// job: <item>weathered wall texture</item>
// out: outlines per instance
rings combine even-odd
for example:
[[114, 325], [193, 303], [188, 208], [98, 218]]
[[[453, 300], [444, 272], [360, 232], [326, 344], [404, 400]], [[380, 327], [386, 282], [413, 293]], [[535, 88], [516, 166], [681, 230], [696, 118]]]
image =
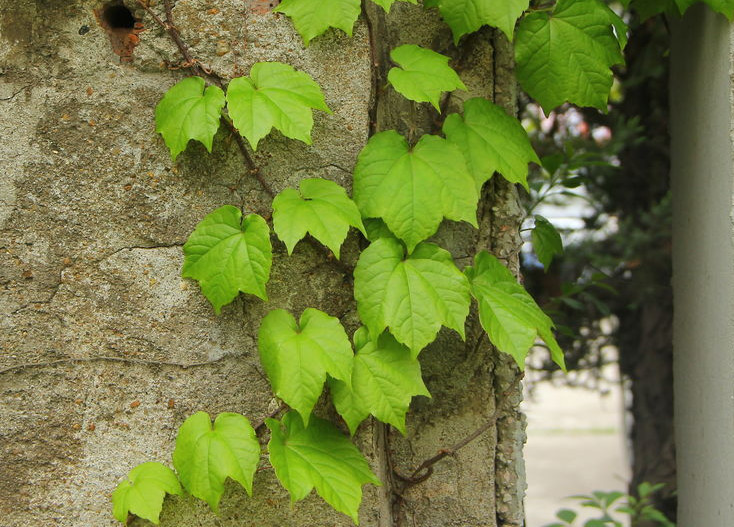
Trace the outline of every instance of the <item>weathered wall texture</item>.
[[[303, 243], [289, 259], [282, 244], [274, 240], [275, 258], [267, 304], [253, 297], [240, 297], [217, 317], [194, 283], [180, 279], [183, 244], [197, 222], [213, 209], [228, 203], [261, 213], [269, 211], [269, 197], [246, 171], [234, 140], [223, 130], [216, 136], [213, 155], [194, 144], [173, 163], [155, 129], [152, 111], [166, 89], [187, 74], [172, 42], [144, 11], [127, 2], [142, 25], [134, 32], [141, 42], [115, 40], [124, 57], [113, 54], [111, 39], [93, 12], [105, 4], [89, 0], [0, 0], [0, 312], [0, 525], [10, 527], [34, 525], [89, 526], [114, 525], [109, 498], [117, 482], [137, 463], [156, 460], [169, 464], [177, 427], [194, 411], [237, 411], [258, 422], [277, 406], [257, 359], [256, 334], [260, 319], [270, 309], [282, 307], [297, 313], [314, 306], [341, 318], [350, 330], [357, 326], [350, 281], [316, 249]], [[436, 130], [425, 107], [394, 100], [381, 78], [373, 79], [372, 61], [384, 63], [385, 46], [402, 43], [433, 45], [452, 53], [449, 34], [434, 15], [411, 5], [396, 4], [389, 16], [369, 8], [373, 45], [365, 18], [357, 22], [353, 39], [334, 30], [305, 49], [287, 18], [271, 14], [262, 0], [178, 0], [173, 13], [193, 54], [225, 79], [247, 73], [254, 61], [279, 60], [311, 74], [321, 85], [333, 115], [316, 112], [312, 147], [273, 134], [262, 142], [255, 159], [276, 192], [306, 177], [323, 176], [350, 187], [352, 167], [370, 132], [390, 127], [422, 133]], [[513, 411], [495, 431], [435, 467], [435, 475], [393, 503], [390, 463], [403, 473], [480, 426], [492, 410], [496, 392], [507, 389], [515, 368], [483, 345], [475, 347], [477, 322], [471, 320], [466, 345], [447, 332], [423, 355], [426, 382], [435, 398], [416, 401], [407, 439], [368, 422], [357, 438], [386, 487], [367, 487], [361, 525], [480, 526], [521, 525], [523, 422]], [[315, 495], [292, 507], [270, 470], [256, 474], [254, 499], [233, 484], [223, 499], [220, 518], [208, 511], [205, 504], [189, 498], [168, 498], [162, 518], [162, 525], [280, 526], [350, 525], [348, 518], [332, 511]], [[482, 236], [465, 227], [450, 226], [438, 234], [464, 265], [476, 247], [488, 246], [516, 267], [518, 206], [514, 189], [499, 182], [489, 184], [481, 212]], [[457, 57], [471, 94], [492, 97], [510, 109], [514, 106], [509, 45], [488, 32], [473, 36], [469, 52]], [[349, 238], [344, 259], [354, 262], [358, 239]]]
[[704, 9], [691, 9], [675, 28], [671, 58], [671, 106], [673, 214], [673, 245], [675, 414], [678, 473], [679, 526], [723, 527], [731, 525], [734, 514], [734, 472], [732, 464], [734, 455], [734, 140], [734, 33], [724, 17]]

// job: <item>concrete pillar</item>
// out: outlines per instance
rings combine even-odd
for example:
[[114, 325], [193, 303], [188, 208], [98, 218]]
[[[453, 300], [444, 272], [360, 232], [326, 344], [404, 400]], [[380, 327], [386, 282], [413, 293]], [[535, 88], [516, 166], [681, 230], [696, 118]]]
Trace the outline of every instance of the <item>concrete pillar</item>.
[[672, 181], [673, 195], [673, 281], [675, 300], [674, 356], [676, 440], [678, 456], [679, 526], [729, 527], [734, 516], [734, 186], [733, 96], [734, 30], [724, 17], [697, 5], [673, 29], [671, 84]]

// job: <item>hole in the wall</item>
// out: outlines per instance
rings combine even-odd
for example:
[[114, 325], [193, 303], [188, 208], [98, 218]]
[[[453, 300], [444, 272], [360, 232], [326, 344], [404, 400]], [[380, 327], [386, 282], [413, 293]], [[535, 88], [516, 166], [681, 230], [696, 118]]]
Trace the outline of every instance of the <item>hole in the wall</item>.
[[107, 3], [94, 11], [99, 24], [106, 32], [110, 40], [113, 52], [119, 56], [121, 62], [131, 62], [134, 48], [139, 42], [139, 34], [144, 29], [142, 23], [136, 18], [131, 10], [123, 3], [119, 0], [115, 0]]
[[132, 13], [125, 5], [117, 4], [109, 4], [104, 7], [102, 17], [104, 21], [110, 29], [134, 29], [136, 20]]

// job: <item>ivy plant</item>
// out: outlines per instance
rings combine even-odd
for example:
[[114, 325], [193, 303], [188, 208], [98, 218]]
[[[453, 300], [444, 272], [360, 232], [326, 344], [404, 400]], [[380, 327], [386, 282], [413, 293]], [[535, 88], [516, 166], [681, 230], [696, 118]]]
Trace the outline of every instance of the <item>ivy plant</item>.
[[[361, 326], [350, 340], [339, 319], [311, 307], [304, 310], [299, 320], [283, 309], [272, 310], [263, 318], [258, 334], [258, 354], [276, 395], [289, 409], [279, 420], [272, 416], [263, 422], [271, 434], [267, 447], [270, 464], [294, 502], [305, 498], [313, 489], [334, 508], [358, 523], [363, 484], [380, 485], [364, 457], [337, 425], [312, 414], [328, 383], [334, 405], [352, 435], [368, 415], [407, 434], [406, 415], [413, 397], [430, 395], [421, 377], [419, 355], [444, 326], [465, 338], [465, 322], [475, 299], [482, 328], [496, 349], [510, 355], [522, 370], [528, 352], [542, 341], [559, 367], [564, 368], [564, 356], [553, 335], [553, 324], [501, 260], [484, 250], [473, 256], [473, 265], [460, 269], [450, 253], [430, 240], [444, 220], [459, 221], [477, 227], [477, 205], [483, 185], [496, 173], [527, 188], [528, 163], [540, 163], [520, 122], [487, 99], [472, 98], [463, 102], [463, 112], [444, 116], [441, 135], [423, 135], [413, 144], [393, 129], [374, 134], [360, 152], [353, 174], [354, 200], [335, 182], [310, 177], [272, 197], [272, 226], [290, 255], [308, 233], [337, 256], [351, 226], [365, 237], [353, 273], [354, 294]], [[452, 32], [455, 43], [486, 25], [498, 29], [514, 42], [518, 82], [548, 112], [567, 102], [605, 111], [615, 65], [622, 64], [627, 29], [621, 17], [599, 0], [559, 0], [531, 8], [526, 0], [424, 0], [424, 8], [437, 8]], [[314, 110], [331, 112], [319, 85], [311, 76], [279, 61], [253, 64], [249, 75], [209, 85], [201, 75], [183, 79], [168, 91], [155, 109], [156, 127], [174, 160], [195, 140], [211, 151], [222, 118], [254, 149], [275, 129], [287, 138], [310, 144]], [[133, 469], [113, 494], [113, 513], [123, 523], [130, 513], [157, 523], [165, 494], [180, 494], [184, 489], [217, 511], [227, 477], [235, 480], [250, 494], [263, 449], [248, 418], [234, 413], [221, 413], [213, 423], [209, 415], [199, 411], [181, 424], [172, 458], [176, 472], [158, 463], [145, 463]], [[182, 276], [196, 280], [217, 314], [242, 292], [268, 302], [267, 285], [273, 260], [270, 226], [265, 218], [225, 204], [202, 219], [185, 243]], [[389, 83], [409, 100], [441, 110], [440, 97], [447, 92], [467, 89], [445, 55], [406, 42], [390, 53], [396, 65], [388, 74]], [[361, 0], [284, 0], [273, 10], [290, 18], [306, 46], [333, 27], [350, 35], [361, 10]], [[536, 215], [533, 236], [540, 260], [545, 264], [562, 251], [560, 237], [548, 220]], [[647, 1], [655, 3], [648, 12], [674, 7], [684, 12], [691, 0], [633, 0], [633, 7]], [[714, 8], [733, 16], [734, 0], [707, 0]], [[396, 0], [371, 0], [388, 12]], [[254, 164], [243, 141], [244, 157]], [[207, 70], [191, 63], [203, 75]]]

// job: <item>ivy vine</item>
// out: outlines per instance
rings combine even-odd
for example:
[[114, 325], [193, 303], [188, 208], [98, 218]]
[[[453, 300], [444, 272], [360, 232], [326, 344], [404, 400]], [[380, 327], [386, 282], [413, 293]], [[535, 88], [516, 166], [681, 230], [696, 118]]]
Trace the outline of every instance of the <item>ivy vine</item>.
[[[363, 484], [381, 484], [357, 449], [335, 424], [311, 415], [328, 380], [334, 405], [352, 434], [369, 414], [405, 434], [405, 416], [413, 396], [431, 397], [421, 378], [419, 355], [444, 326], [464, 337], [464, 326], [473, 298], [477, 303], [481, 325], [496, 348], [512, 356], [522, 371], [528, 351], [541, 338], [557, 364], [565, 370], [563, 353], [553, 336], [553, 323], [499, 260], [484, 250], [475, 256], [473, 264], [460, 271], [449, 252], [428, 240], [445, 218], [477, 226], [477, 205], [481, 188], [495, 173], [527, 188], [528, 163], [540, 163], [520, 122], [490, 101], [478, 97], [465, 102], [463, 113], [448, 114], [443, 124], [443, 136], [425, 135], [413, 144], [394, 130], [374, 134], [359, 154], [354, 172], [353, 199], [336, 183], [318, 178], [302, 180], [298, 189], [288, 188], [275, 195], [254, 163], [243, 138], [253, 150], [274, 128], [285, 136], [310, 144], [314, 110], [331, 112], [318, 84], [308, 75], [280, 62], [260, 62], [248, 74], [225, 85], [192, 57], [174, 24], [170, 0], [164, 0], [165, 20], [143, 0], [137, 2], [170, 34], [188, 65], [197, 75], [181, 80], [167, 92], [155, 109], [156, 127], [174, 159], [196, 140], [211, 152], [213, 139], [222, 122], [234, 132], [249, 169], [272, 198], [272, 226], [290, 254], [307, 233], [338, 257], [349, 228], [357, 229], [370, 243], [361, 253], [354, 270], [354, 294], [362, 327], [350, 338], [338, 319], [312, 307], [299, 314], [274, 309], [263, 318], [257, 337], [260, 359], [274, 392], [286, 404], [261, 424], [271, 430], [266, 452], [277, 477], [296, 502], [315, 490], [330, 506], [357, 521]], [[562, 0], [530, 7], [528, 0], [424, 0], [422, 9], [437, 8], [452, 31], [455, 43], [485, 25], [497, 28], [514, 41], [518, 82], [547, 112], [566, 102], [605, 110], [613, 78], [611, 67], [622, 63], [627, 28], [623, 20], [600, 0]], [[201, 411], [188, 418], [179, 428], [171, 469], [159, 463], [144, 463], [133, 469], [113, 493], [113, 516], [125, 524], [130, 514], [158, 523], [164, 495], [189, 492], [217, 511], [227, 477], [235, 480], [250, 494], [261, 451], [254, 427], [244, 415], [223, 412], [213, 420]], [[272, 259], [269, 224], [264, 217], [224, 205], [203, 218], [184, 245], [183, 277], [195, 279], [216, 313], [242, 293], [266, 300]], [[439, 98], [443, 92], [466, 89], [458, 73], [450, 67], [448, 57], [408, 43], [392, 50], [388, 80], [393, 89], [412, 101], [429, 103], [440, 111]], [[273, 10], [289, 16], [306, 45], [332, 27], [350, 34], [361, 11], [361, 0], [284, 0]], [[537, 215], [532, 235], [538, 255], [545, 266], [562, 250], [560, 238], [550, 222]], [[491, 421], [471, 435], [418, 467], [409, 479], [414, 484], [429, 476], [435, 462], [473, 440], [496, 421], [501, 403]], [[669, 9], [686, 10], [691, 0], [635, 0], [649, 15]], [[707, 0], [716, 10], [732, 15], [734, 0]], [[372, 0], [388, 12], [396, 0]]]

